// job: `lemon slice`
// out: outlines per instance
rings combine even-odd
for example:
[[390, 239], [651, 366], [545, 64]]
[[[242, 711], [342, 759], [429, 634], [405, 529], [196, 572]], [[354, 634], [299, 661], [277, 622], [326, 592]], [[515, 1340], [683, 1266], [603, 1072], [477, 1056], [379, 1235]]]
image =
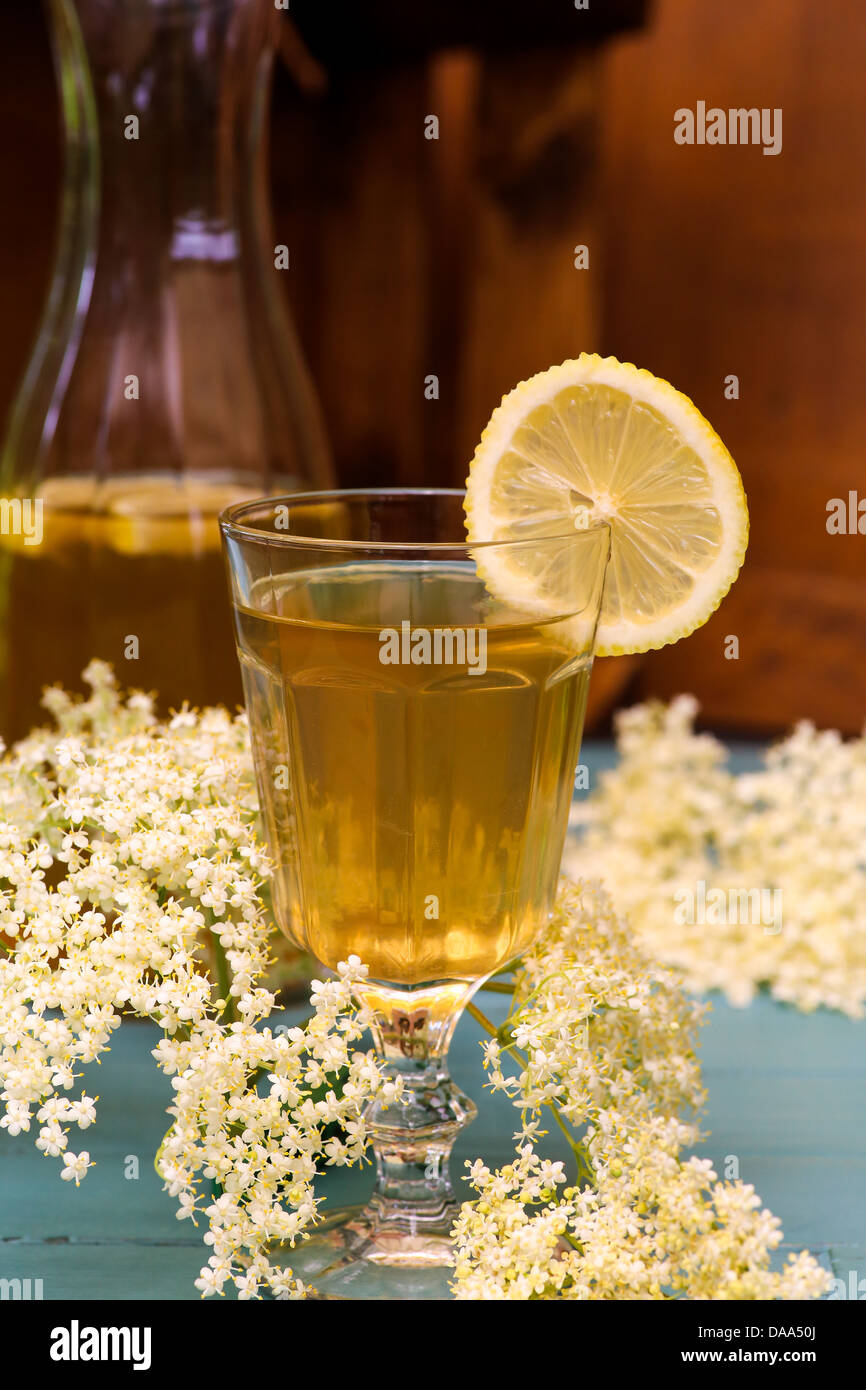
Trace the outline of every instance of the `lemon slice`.
[[552, 607], [550, 537], [609, 524], [610, 556], [595, 647], [601, 656], [655, 649], [686, 636], [708, 619], [734, 581], [747, 551], [748, 513], [741, 477], [721, 440], [690, 400], [661, 378], [610, 357], [584, 354], [522, 382], [504, 397], [484, 431], [470, 468], [465, 506], [469, 541], [538, 540], [534, 560], [532, 546], [492, 548], [477, 552], [478, 569], [495, 596], [537, 611]]
[[139, 480], [121, 479], [102, 501], [106, 516], [104, 543], [121, 554], [134, 555], [147, 554], [199, 556], [206, 551], [219, 552], [220, 538], [217, 518], [224, 507], [255, 495], [251, 490], [236, 484], [192, 477], [177, 482], [158, 476], [145, 476]]
[[20, 533], [3, 534], [0, 526], [0, 548], [13, 549], [22, 556], [43, 557], [49, 553], [77, 561], [84, 547], [103, 547], [125, 555], [154, 555], [195, 556], [220, 550], [218, 515], [225, 506], [255, 496], [255, 490], [230, 481], [192, 476], [178, 480], [172, 475], [148, 475], [120, 475], [103, 480], [89, 475], [72, 475], [46, 479], [37, 493], [43, 509], [43, 534], [39, 545], [28, 545]]
[[[90, 521], [89, 506], [93, 485], [89, 479], [60, 477], [50, 480], [39, 488], [30, 505], [39, 504], [41, 513], [41, 533], [35, 545], [20, 531], [3, 528], [0, 544], [4, 550], [13, 550], [21, 558], [40, 559], [48, 553], [86, 544], [89, 534]], [[36, 516], [32, 510], [30, 516], [31, 522]]]

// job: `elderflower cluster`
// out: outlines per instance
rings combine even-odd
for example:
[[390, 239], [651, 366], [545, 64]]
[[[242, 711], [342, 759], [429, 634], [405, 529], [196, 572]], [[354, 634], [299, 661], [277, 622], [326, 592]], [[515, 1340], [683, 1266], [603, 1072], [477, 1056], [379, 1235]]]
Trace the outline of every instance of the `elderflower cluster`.
[[[196, 1284], [205, 1297], [234, 1284], [241, 1296], [303, 1297], [307, 1291], [291, 1271], [291, 1247], [309, 1233], [317, 1218], [313, 1179], [318, 1165], [358, 1162], [366, 1149], [365, 1107], [400, 1103], [400, 1088], [359, 1045], [368, 1019], [355, 998], [366, 968], [353, 956], [331, 980], [314, 982], [308, 1023], [296, 1028], [268, 1024], [276, 1000], [266, 985], [273, 938], [246, 719], [219, 710], [187, 711], [159, 723], [146, 695], [119, 696], [110, 667], [94, 661], [85, 674], [93, 693], [83, 701], [54, 689], [45, 697], [57, 728], [38, 730], [0, 759], [0, 1125], [12, 1134], [29, 1133], [42, 1153], [60, 1161], [62, 1179], [78, 1184], [90, 1168], [89, 1152], [70, 1148], [70, 1137], [96, 1120], [96, 1101], [81, 1086], [82, 1068], [105, 1052], [125, 1013], [155, 1020], [164, 1034], [153, 1055], [172, 1082], [171, 1122], [156, 1163], [182, 1219], [205, 1220], [210, 1257]], [[807, 1254], [792, 1260], [783, 1275], [769, 1273], [770, 1252], [781, 1238], [777, 1223], [748, 1186], [719, 1183], [707, 1164], [680, 1155], [698, 1134], [685, 1115], [703, 1100], [693, 1042], [701, 1011], [662, 967], [648, 963], [601, 890], [563, 886], [553, 929], [517, 973], [512, 1013], [484, 1051], [491, 1084], [509, 1093], [522, 1117], [516, 1161], [494, 1174], [478, 1162], [470, 1174], [479, 1198], [465, 1205], [456, 1230], [455, 1286], [458, 1297], [647, 1297], [682, 1291], [693, 1297], [805, 1297], [821, 1291], [824, 1277]], [[568, 1187], [563, 1165], [542, 1160], [533, 1150], [543, 1111], [552, 1110], [575, 1152], [579, 1183]], [[717, 775], [708, 745], [699, 744], [704, 791]]]
[[[476, 1198], [464, 1204], [457, 1222], [454, 1291], [458, 1299], [640, 1299], [684, 1296], [693, 1299], [798, 1299], [816, 1296], [830, 1287], [828, 1277], [808, 1252], [791, 1257], [782, 1272], [771, 1272], [769, 1258], [783, 1237], [778, 1220], [763, 1208], [751, 1185], [719, 1181], [709, 1162], [682, 1153], [698, 1136], [695, 1124], [681, 1116], [702, 1101], [694, 1035], [704, 1007], [686, 999], [674, 976], [645, 957], [600, 887], [583, 884], [562, 889], [552, 931], [525, 959], [518, 973], [512, 1014], [484, 1049], [491, 1087], [509, 1092], [524, 1117], [514, 1161], [493, 1172], [479, 1160], [469, 1171]], [[564, 1164], [543, 1159], [534, 1149], [545, 1106], [571, 1138], [579, 1180], [569, 1185]]]
[[777, 998], [807, 1011], [823, 1005], [861, 1018], [866, 1000], [866, 736], [846, 741], [835, 731], [820, 732], [802, 722], [787, 739], [770, 749], [759, 772], [736, 775], [729, 770], [725, 746], [710, 736], [693, 732], [697, 703], [684, 695], [666, 706], [653, 701], [621, 713], [617, 719], [618, 767], [602, 775], [600, 787], [576, 809], [573, 818], [580, 837], [570, 838], [563, 867], [570, 875], [599, 877], [631, 921], [650, 955], [680, 969], [687, 987], [699, 991], [719, 989], [736, 1005], [746, 1004], [763, 985]]
[[[137, 694], [122, 702], [109, 667], [94, 661], [85, 673], [93, 694], [83, 702], [54, 689], [45, 697], [59, 728], [37, 731], [0, 760], [0, 942], [0, 1097], [6, 1106], [0, 1125], [12, 1134], [30, 1131], [43, 1154], [62, 1160], [62, 1177], [78, 1184], [90, 1166], [89, 1152], [69, 1150], [71, 1131], [87, 1129], [96, 1118], [94, 1099], [77, 1088], [82, 1066], [100, 1058], [125, 1012], [157, 1021], [165, 1034], [154, 1055], [174, 1086], [173, 1122], [160, 1151], [158, 1167], [184, 1218], [203, 1212], [210, 1226], [204, 1238], [214, 1251], [198, 1282], [203, 1293], [219, 1292], [230, 1279], [245, 1297], [264, 1287], [285, 1298], [304, 1291], [289, 1269], [269, 1264], [264, 1248], [272, 1237], [292, 1243], [317, 1216], [312, 1184], [317, 1162], [351, 1164], [365, 1149], [363, 1106], [374, 1093], [385, 1105], [397, 1095], [369, 1055], [354, 1048], [365, 1027], [351, 988], [365, 970], [353, 957], [337, 979], [315, 985], [308, 1025], [283, 1031], [262, 1027], [276, 1001], [260, 982], [270, 962], [270, 924], [262, 892], [268, 865], [257, 837], [257, 810], [246, 722], [221, 710], [183, 711], [164, 724], [157, 723], [148, 697]], [[325, 1137], [335, 1121], [342, 1127], [343, 1139]]]
[[[313, 1017], [305, 1027], [256, 1029], [254, 1013], [226, 1028], [209, 1019], [188, 1038], [163, 1040], [154, 1052], [163, 1070], [174, 1077], [175, 1104], [169, 1109], [174, 1121], [161, 1147], [158, 1163], [170, 1193], [180, 1199], [179, 1220], [203, 1211], [210, 1224], [204, 1240], [214, 1251], [196, 1283], [204, 1296], [219, 1292], [231, 1280], [243, 1299], [266, 1291], [278, 1297], [304, 1297], [307, 1291], [288, 1266], [272, 1262], [267, 1249], [272, 1241], [292, 1247], [316, 1221], [317, 1200], [312, 1189], [319, 1161], [344, 1166], [362, 1159], [368, 1143], [362, 1108], [375, 1095], [386, 1105], [398, 1099], [396, 1083], [382, 1080], [375, 1058], [355, 1048], [366, 1028], [363, 1014], [354, 1006], [353, 987], [367, 972], [355, 956], [339, 966], [339, 979], [313, 982]], [[340, 1132], [323, 1140], [324, 1127], [337, 1126]], [[208, 1195], [217, 1183], [220, 1196]]]

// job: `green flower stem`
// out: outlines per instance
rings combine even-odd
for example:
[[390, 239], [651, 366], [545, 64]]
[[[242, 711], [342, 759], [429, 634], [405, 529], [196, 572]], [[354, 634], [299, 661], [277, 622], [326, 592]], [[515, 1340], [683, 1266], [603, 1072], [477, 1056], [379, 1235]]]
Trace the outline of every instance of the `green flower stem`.
[[499, 1035], [498, 1030], [486, 1016], [470, 1001], [465, 1007], [467, 1012], [471, 1015], [487, 1034], [492, 1037], [498, 1039]]
[[234, 1001], [230, 993], [230, 973], [227, 958], [219, 936], [211, 927], [210, 936], [214, 953], [217, 981], [220, 993], [225, 1002], [222, 1016], [223, 1020], [229, 1023], [235, 1022], [237, 1018]]
[[[596, 1176], [588, 1153], [584, 1144], [575, 1138], [556, 1103], [551, 1100], [544, 1103], [552, 1113], [557, 1124], [569, 1145], [578, 1166], [578, 1181], [585, 1180], [595, 1186]], [[526, 1058], [513, 1044], [505, 1041], [502, 1033], [471, 1001], [465, 1008], [487, 1034], [498, 1041], [503, 1050], [513, 1057], [520, 1065], [525, 1065]]]
[[556, 970], [543, 977], [531, 992], [522, 999], [518, 1009], [518, 1013], [531, 1004], [542, 989], [552, 980], [558, 978], [567, 978], [565, 970]]
[[596, 1186], [596, 1176], [587, 1151], [585, 1145], [575, 1139], [556, 1104], [548, 1101], [548, 1107], [552, 1112], [559, 1127], [570, 1147], [578, 1166], [578, 1181], [585, 1180], [592, 1186]]

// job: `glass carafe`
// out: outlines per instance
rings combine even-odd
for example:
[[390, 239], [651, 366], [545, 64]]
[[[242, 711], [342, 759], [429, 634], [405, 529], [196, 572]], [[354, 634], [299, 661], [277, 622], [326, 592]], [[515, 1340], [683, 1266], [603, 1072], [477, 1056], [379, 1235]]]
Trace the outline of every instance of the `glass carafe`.
[[220, 553], [216, 516], [225, 505], [248, 495], [325, 486], [331, 474], [319, 410], [282, 298], [285, 257], [273, 244], [265, 182], [265, 126], [278, 13], [272, 0], [48, 0], [67, 148], [57, 259], [42, 325], [10, 422], [0, 469], [0, 489], [7, 501], [0, 538], [0, 734], [17, 738], [38, 720], [41, 686], [59, 681], [74, 687], [92, 655], [112, 661], [123, 684], [159, 691], [161, 708], [241, 700]]

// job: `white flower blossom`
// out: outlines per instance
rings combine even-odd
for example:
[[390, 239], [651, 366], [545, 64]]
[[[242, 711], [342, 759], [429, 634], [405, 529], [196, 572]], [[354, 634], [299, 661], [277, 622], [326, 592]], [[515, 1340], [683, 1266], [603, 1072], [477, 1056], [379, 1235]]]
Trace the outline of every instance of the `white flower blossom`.
[[[174, 1098], [157, 1165], [182, 1219], [203, 1215], [214, 1254], [196, 1284], [204, 1296], [219, 1293], [232, 1281], [243, 1298], [269, 1290], [280, 1299], [303, 1296], [305, 1286], [288, 1270], [265, 1259], [268, 1242], [300, 1240], [318, 1218], [313, 1183], [319, 1163], [357, 1163], [367, 1147], [361, 1112], [371, 1095], [397, 1102], [398, 1089], [358, 1047], [365, 1027], [352, 993], [364, 970], [354, 958], [315, 992], [312, 1020], [284, 1036], [266, 1026], [276, 998], [261, 982], [271, 961], [271, 924], [260, 892], [269, 866], [258, 836], [258, 814], [246, 721], [220, 710], [182, 711], [166, 724], [157, 723], [149, 697], [136, 693], [123, 703], [106, 664], [94, 662], [85, 674], [94, 691], [85, 702], [51, 690], [46, 700], [60, 731], [37, 731], [0, 759], [0, 930], [15, 947], [0, 959], [0, 1125], [13, 1135], [28, 1131], [36, 1114], [36, 1147], [48, 1157], [62, 1159], [62, 1179], [79, 1183], [91, 1165], [88, 1152], [68, 1153], [69, 1132], [96, 1122], [96, 1097], [73, 1092], [84, 1065], [100, 1058], [125, 1012], [153, 1019], [164, 1029], [154, 1057], [173, 1082]], [[221, 999], [213, 964], [223, 954], [230, 997]], [[338, 1152], [328, 1145], [324, 1133], [332, 1123], [343, 1128]], [[46, 872], [55, 863], [66, 872], [48, 882]], [[344, 1068], [349, 1083], [341, 1091], [336, 1080]]]
[[[631, 921], [650, 955], [680, 969], [687, 987], [698, 992], [721, 990], [733, 1005], [747, 1005], [762, 986], [775, 997], [807, 1011], [823, 1006], [862, 1018], [866, 1004], [866, 735], [845, 742], [836, 731], [819, 732], [806, 721], [767, 753], [761, 771], [740, 775], [730, 773], [725, 745], [692, 729], [698, 706], [693, 697], [681, 696], [666, 706], [653, 701], [622, 712], [617, 717], [618, 766], [601, 776], [599, 788], [574, 808], [573, 821], [581, 836], [569, 840], [563, 866], [571, 876], [600, 878]], [[688, 900], [700, 887], [705, 898], [717, 891], [722, 910], [688, 910]], [[762, 894], [761, 913], [742, 911], [747, 893]], [[763, 909], [772, 901], [779, 911], [770, 921]]]
[[[828, 1288], [828, 1277], [809, 1253], [791, 1257], [781, 1273], [770, 1270], [770, 1257], [781, 1241], [781, 1228], [748, 1184], [720, 1182], [708, 1162], [682, 1153], [699, 1135], [689, 1115], [703, 1102], [694, 1035], [706, 1007], [687, 999], [673, 974], [643, 955], [627, 923], [598, 886], [581, 884], [561, 892], [553, 928], [519, 967], [511, 1015], [483, 1051], [491, 1085], [507, 1090], [525, 1118], [514, 1160], [496, 1171], [477, 1160], [468, 1173], [476, 1198], [463, 1204], [455, 1229], [456, 1254], [453, 1287], [457, 1299], [522, 1300], [533, 1298], [604, 1299], [798, 1299], [816, 1296]], [[571, 1129], [579, 1181], [568, 1185], [564, 1165], [541, 1158], [533, 1148], [545, 1107], [552, 1103], [559, 1123]]]
[[63, 1156], [63, 1168], [61, 1172], [61, 1179], [69, 1181], [74, 1180], [77, 1187], [81, 1180], [92, 1165], [88, 1151], [83, 1151], [78, 1155], [67, 1153]]
[[[320, 1216], [313, 1183], [319, 1166], [358, 1163], [369, 1146], [364, 1111], [369, 1099], [398, 1106], [402, 1092], [360, 1045], [368, 1019], [353, 993], [367, 970], [354, 955], [312, 988], [312, 1015], [304, 1025], [275, 1031], [270, 1022], [276, 1001], [266, 982], [273, 948], [267, 898], [268, 859], [262, 844], [246, 720], [219, 710], [183, 710], [166, 723], [157, 721], [149, 696], [134, 692], [124, 703], [107, 664], [93, 661], [84, 673], [93, 693], [82, 701], [55, 687], [44, 698], [58, 728], [39, 730], [0, 757], [0, 1056], [0, 1125], [13, 1135], [30, 1132], [39, 1151], [60, 1161], [62, 1179], [79, 1184], [91, 1165], [89, 1153], [69, 1151], [69, 1134], [97, 1122], [98, 1098], [78, 1089], [83, 1068], [104, 1054], [124, 1014], [153, 1019], [163, 1031], [153, 1057], [171, 1081], [170, 1125], [157, 1154], [157, 1168], [182, 1220], [201, 1221], [209, 1257], [195, 1285], [205, 1298], [234, 1285], [240, 1297], [304, 1298], [309, 1290], [291, 1271], [291, 1248], [309, 1234]], [[479, 1160], [469, 1172], [478, 1199], [465, 1205], [456, 1230], [455, 1292], [471, 1298], [587, 1297], [807, 1297], [820, 1290], [823, 1277], [808, 1254], [793, 1259], [782, 1276], [768, 1273], [769, 1253], [780, 1241], [778, 1223], [743, 1184], [720, 1184], [707, 1164], [681, 1155], [698, 1133], [684, 1113], [702, 1100], [692, 1036], [701, 1011], [663, 968], [649, 965], [600, 890], [565, 888], [552, 931], [520, 968], [510, 1026], [486, 1044], [483, 1055], [491, 1085], [511, 1095], [519, 1117], [516, 1160], [495, 1173]], [[562, 1126], [580, 1135], [581, 1182], [569, 1187], [564, 1165], [539, 1158], [533, 1147], [551, 1103]], [[692, 790], [693, 813], [708, 823], [717, 808], [715, 753], [703, 751], [704, 775]], [[814, 969], [810, 996], [802, 972], [779, 985], [806, 1002], [823, 987]], [[771, 787], [742, 786], [748, 813], [759, 818]], [[832, 791], [839, 788], [836, 745], [820, 760]], [[818, 840], [816, 892], [826, 882], [829, 840]], [[848, 956], [833, 953], [831, 933], [823, 944], [831, 975]], [[670, 833], [692, 843], [681, 825], [668, 807]], [[281, 1244], [288, 1261], [268, 1259], [273, 1244]], [[516, 1076], [506, 1065], [518, 1053]]]

